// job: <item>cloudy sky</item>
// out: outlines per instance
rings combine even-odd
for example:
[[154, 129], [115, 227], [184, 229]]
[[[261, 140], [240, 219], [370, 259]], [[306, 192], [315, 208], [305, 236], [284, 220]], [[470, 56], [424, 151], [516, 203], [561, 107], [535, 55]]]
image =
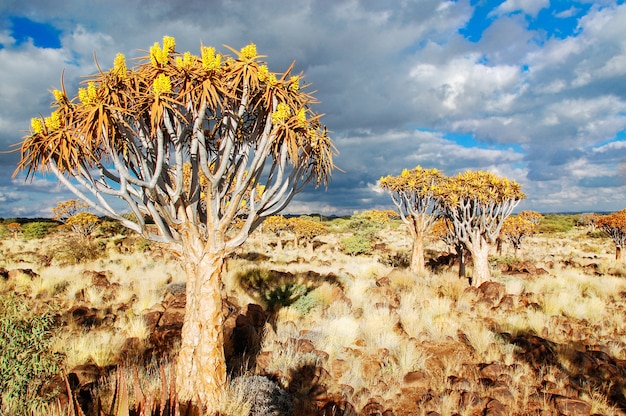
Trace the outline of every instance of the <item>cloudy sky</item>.
[[[254, 41], [260, 54], [266, 55], [270, 70], [283, 71], [295, 59], [295, 73], [303, 70], [321, 102], [318, 106], [341, 154], [335, 160], [343, 172], [336, 172], [327, 191], [310, 189], [298, 196], [286, 211], [293, 213], [351, 214], [356, 210], [392, 207], [390, 196], [377, 190], [378, 178], [420, 165], [452, 175], [465, 170], [487, 170], [520, 182], [528, 198], [518, 207], [543, 212], [610, 211], [626, 208], [626, 5], [623, 0], [486, 0], [454, 1], [432, 0], [363, 1], [349, 0], [136, 0], [27, 0], [4, 0], [0, 6], [0, 150], [9, 150], [21, 140], [32, 116], [49, 114], [50, 90], [60, 87], [61, 73], [72, 96], [82, 76], [95, 72], [94, 56], [108, 68], [119, 51], [132, 58], [166, 35], [176, 37], [178, 50], [199, 52], [200, 44], [240, 48]], [[0, 154], [0, 217], [49, 216], [57, 202], [73, 198], [51, 175], [26, 182], [23, 175], [12, 178], [19, 154]]]

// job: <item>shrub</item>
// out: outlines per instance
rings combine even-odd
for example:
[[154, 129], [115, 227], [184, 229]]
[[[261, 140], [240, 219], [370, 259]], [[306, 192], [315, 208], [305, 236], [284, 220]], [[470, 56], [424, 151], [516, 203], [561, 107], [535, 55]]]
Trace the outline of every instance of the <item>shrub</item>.
[[539, 233], [546, 234], [562, 232], [566, 232], [574, 228], [579, 217], [578, 215], [552, 214], [546, 214], [543, 218], [538, 226], [537, 225], [536, 232]]
[[12, 235], [4, 224], [0, 224], [0, 240], [9, 238]]
[[83, 241], [76, 238], [69, 238], [64, 240], [62, 245], [56, 246], [51, 249], [51, 256], [62, 265], [74, 265], [87, 262], [101, 258], [106, 254], [106, 244], [103, 240], [87, 241]]
[[53, 222], [30, 222], [32, 223], [27, 223], [22, 226], [22, 234], [23, 238], [27, 240], [36, 239], [40, 239], [44, 237], [52, 232], [52, 230], [56, 229], [58, 225]]
[[25, 415], [38, 414], [50, 397], [42, 396], [40, 391], [45, 382], [58, 373], [62, 357], [57, 353], [51, 352], [52, 332], [55, 327], [54, 312], [50, 309], [40, 312], [34, 312], [26, 297], [13, 294], [0, 296], [0, 330], [3, 334], [0, 338], [0, 414]]
[[284, 390], [279, 384], [263, 376], [253, 375], [249, 376], [242, 376], [238, 377], [233, 380], [233, 385], [243, 386], [242, 390], [246, 392], [251, 403], [250, 416], [265, 415], [292, 415], [294, 412], [294, 407], [293, 400], [288, 391]]
[[371, 254], [372, 251], [370, 239], [365, 236], [361, 235], [354, 235], [341, 240], [341, 246], [344, 253], [352, 256], [360, 254]]

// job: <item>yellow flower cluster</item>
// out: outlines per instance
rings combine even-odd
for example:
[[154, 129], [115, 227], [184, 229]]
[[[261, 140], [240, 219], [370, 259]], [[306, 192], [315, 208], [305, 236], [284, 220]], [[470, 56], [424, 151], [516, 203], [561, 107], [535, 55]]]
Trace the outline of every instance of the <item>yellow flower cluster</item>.
[[300, 77], [298, 76], [292, 76], [290, 79], [289, 90], [293, 92], [297, 92], [299, 89], [299, 83]]
[[155, 42], [150, 49], [150, 57], [152, 65], [155, 67], [166, 64], [168, 61], [169, 53], [174, 52], [175, 48], [175, 38], [166, 36], [163, 39], [163, 48], [161, 48], [159, 42]]
[[120, 79], [125, 79], [128, 77], [127, 72], [127, 68], [124, 54], [118, 53], [115, 58], [114, 61], [114, 66], [112, 72]]
[[58, 130], [61, 126], [61, 121], [60, 116], [58, 112], [55, 111], [51, 113], [50, 117], [46, 117], [45, 120], [45, 125], [49, 130], [53, 131]]
[[261, 82], [265, 82], [269, 80], [270, 79], [270, 75], [268, 67], [265, 65], [260, 65], [258, 69], [258, 77]]
[[296, 115], [297, 120], [300, 127], [304, 128], [306, 125], [306, 113], [304, 108], [301, 108]]
[[272, 116], [272, 122], [279, 124], [285, 122], [291, 116], [291, 112], [290, 108], [287, 104], [283, 103], [279, 103], [277, 107], [276, 111], [273, 112], [271, 118]]
[[89, 82], [87, 88], [79, 88], [78, 92], [78, 96], [80, 100], [83, 104], [88, 105], [93, 104], [97, 102], [97, 92], [96, 87], [94, 82]]
[[215, 48], [211, 47], [204, 47], [204, 45], [201, 49], [201, 55], [203, 68], [208, 71], [214, 71], [220, 68], [221, 64], [221, 54], [215, 54]]
[[166, 36], [164, 36], [163, 41], [163, 50], [167, 53], [171, 53], [175, 52], [176, 42], [174, 37]]
[[254, 43], [250, 43], [250, 44], [242, 48], [240, 52], [240, 56], [241, 58], [249, 60], [255, 58], [257, 55], [257, 51], [256, 46]]
[[193, 66], [194, 61], [192, 55], [188, 50], [187, 53], [186, 51], [181, 59], [181, 57], [177, 57], [175, 61], [177, 66], [184, 69], [188, 70], [192, 68]]
[[42, 120], [39, 118], [32, 118], [31, 121], [31, 127], [32, 131], [36, 134], [40, 134], [43, 133], [44, 127]]
[[272, 86], [276, 85], [278, 81], [277, 80], [276, 75], [272, 73], [270, 73], [268, 67], [265, 65], [261, 65], [258, 70], [258, 73], [259, 81], [264, 82]]
[[168, 93], [172, 91], [171, 82], [170, 78], [164, 74], [159, 74], [155, 79], [153, 83], [153, 89], [155, 97], [159, 97], [161, 94]]
[[56, 101], [63, 101], [64, 97], [64, 96], [63, 92], [57, 89], [56, 89], [52, 91], [53, 95], [54, 96]]

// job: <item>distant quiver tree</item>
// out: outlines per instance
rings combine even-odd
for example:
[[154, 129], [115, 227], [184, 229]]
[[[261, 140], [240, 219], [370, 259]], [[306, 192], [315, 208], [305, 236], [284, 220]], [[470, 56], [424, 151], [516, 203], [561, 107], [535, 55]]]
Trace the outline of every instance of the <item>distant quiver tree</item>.
[[488, 257], [491, 246], [495, 243], [504, 222], [514, 209], [525, 196], [521, 190], [521, 186], [515, 182], [484, 171], [468, 171], [446, 179], [437, 186], [435, 194], [439, 197], [440, 208], [451, 224], [458, 239], [471, 253], [474, 266], [473, 270], [472, 283], [477, 286], [491, 279]]
[[624, 248], [626, 245], [626, 209], [611, 214], [599, 216], [595, 218], [595, 225], [607, 233], [613, 240], [616, 250], [616, 261], [624, 262], [626, 259], [624, 252]]
[[412, 245], [410, 265], [410, 271], [419, 274], [425, 273], [424, 240], [429, 230], [437, 219], [438, 197], [435, 193], [435, 189], [445, 178], [443, 174], [436, 169], [426, 169], [418, 166], [412, 170], [404, 169], [398, 177], [389, 175], [379, 179], [379, 187], [388, 190], [402, 220], [406, 225], [413, 241]]
[[[165, 36], [162, 45], [156, 42], [134, 68], [128, 69], [123, 54], [116, 55], [113, 67], [91, 76], [73, 99], [68, 97], [65, 88], [54, 90], [53, 112], [48, 116], [32, 119], [30, 132], [21, 143], [21, 160], [16, 171], [25, 170], [29, 179], [38, 171], [50, 171], [80, 199], [96, 212], [115, 219], [150, 240], [166, 244], [179, 255], [187, 275], [187, 299], [180, 352], [177, 361], [177, 388], [180, 399], [207, 405], [214, 403], [226, 384], [226, 368], [223, 348], [222, 275], [226, 256], [243, 243], [264, 218], [280, 211], [309, 183], [326, 186], [333, 170], [334, 147], [319, 117], [310, 107], [317, 101], [305, 89], [300, 75], [291, 75], [293, 65], [283, 73], [271, 73], [252, 43], [229, 56], [217, 54], [214, 48], [202, 46], [200, 57], [189, 52], [177, 53], [174, 38]], [[127, 217], [111, 202], [111, 198], [121, 199], [134, 215]], [[149, 226], [143, 216], [154, 221]]]

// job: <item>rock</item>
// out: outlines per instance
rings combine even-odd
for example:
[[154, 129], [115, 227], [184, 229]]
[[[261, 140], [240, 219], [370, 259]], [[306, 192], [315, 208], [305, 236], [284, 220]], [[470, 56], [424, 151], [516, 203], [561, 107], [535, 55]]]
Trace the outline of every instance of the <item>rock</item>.
[[20, 275], [24, 275], [30, 278], [31, 280], [36, 278], [40, 276], [39, 275], [31, 269], [25, 269], [20, 268], [16, 269], [8, 270], [7, 275], [7, 279], [15, 279], [19, 277]]
[[185, 309], [183, 308], [170, 307], [165, 309], [160, 318], [158, 322], [158, 327], [175, 328], [182, 328], [184, 320], [185, 313]]
[[491, 363], [493, 364], [482, 365], [480, 372], [482, 376], [489, 379], [493, 381], [497, 380], [499, 376], [508, 371], [509, 367], [503, 364], [495, 363]]
[[572, 398], [560, 397], [555, 397], [555, 406], [559, 413], [565, 416], [577, 416], [582, 415], [586, 416], [590, 414], [591, 410], [591, 405], [581, 400]]
[[108, 288], [112, 285], [108, 279], [106, 272], [98, 271], [85, 270], [82, 274], [83, 278], [91, 280], [91, 285], [100, 288]]
[[361, 410], [359, 414], [361, 416], [382, 416], [386, 409], [379, 403], [375, 400], [371, 399], [370, 400]]
[[162, 302], [162, 306], [166, 309], [173, 308], [184, 309], [186, 305], [186, 296], [184, 292], [174, 294], [167, 292]]
[[492, 307], [498, 305], [506, 293], [506, 287], [504, 284], [492, 281], [488, 281], [483, 283], [478, 287], [479, 297], [479, 301], [487, 303], [491, 305]]
[[487, 403], [484, 414], [486, 416], [505, 416], [510, 415], [505, 405], [495, 399], [493, 399]]
[[158, 310], [150, 310], [142, 314], [142, 316], [145, 324], [149, 332], [153, 332], [156, 328], [158, 324], [163, 312]]
[[427, 389], [430, 385], [431, 381], [426, 372], [418, 370], [419, 371], [413, 371], [408, 373], [404, 375], [403, 380], [404, 384], [408, 387], [420, 389]]
[[98, 310], [94, 308], [89, 308], [86, 306], [76, 306], [71, 308], [68, 312], [70, 319], [72, 319], [76, 325], [87, 327], [95, 326], [100, 324], [101, 320], [98, 315]]

